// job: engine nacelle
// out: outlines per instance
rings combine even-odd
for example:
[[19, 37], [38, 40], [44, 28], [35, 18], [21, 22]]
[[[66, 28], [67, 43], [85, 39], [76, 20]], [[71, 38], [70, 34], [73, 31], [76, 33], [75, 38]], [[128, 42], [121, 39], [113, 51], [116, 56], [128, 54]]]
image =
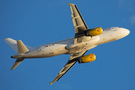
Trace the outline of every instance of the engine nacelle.
[[90, 29], [85, 31], [85, 36], [94, 36], [102, 34], [103, 30], [101, 27], [96, 27], [98, 28]]
[[81, 63], [86, 63], [94, 61], [96, 58], [95, 54], [90, 54], [85, 56], [84, 56], [79, 59], [78, 62]]
[[75, 34], [75, 36], [76, 38], [84, 36], [94, 36], [102, 34], [103, 30], [101, 27], [96, 27], [98, 28], [90, 29], [86, 30]]

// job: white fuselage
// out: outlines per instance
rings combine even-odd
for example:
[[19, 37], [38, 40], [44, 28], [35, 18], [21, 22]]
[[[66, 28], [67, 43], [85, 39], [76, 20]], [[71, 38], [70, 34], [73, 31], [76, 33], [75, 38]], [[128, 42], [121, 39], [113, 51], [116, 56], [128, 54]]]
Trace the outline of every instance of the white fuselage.
[[[120, 39], [126, 36], [130, 33], [130, 31], [124, 28], [117, 27], [114, 27], [110, 28], [104, 29], [102, 34], [100, 35], [95, 36], [91, 37], [87, 37], [87, 40], [84, 41], [80, 43], [74, 44], [74, 38], [71, 38], [55, 42], [48, 44], [43, 45], [33, 48], [28, 52], [24, 54], [20, 55], [19, 56], [25, 58], [37, 58], [50, 57], [59, 55], [64, 54], [72, 54], [86, 50], [89, 50], [97, 46], [98, 45], [113, 41]], [[13, 54], [14, 58], [18, 58], [18, 56], [19, 55], [14, 55]]]

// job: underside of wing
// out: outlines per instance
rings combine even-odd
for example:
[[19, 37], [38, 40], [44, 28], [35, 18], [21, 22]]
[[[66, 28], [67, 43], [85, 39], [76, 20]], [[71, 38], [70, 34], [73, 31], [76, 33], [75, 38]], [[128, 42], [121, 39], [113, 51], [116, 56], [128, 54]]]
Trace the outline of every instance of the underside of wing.
[[[90, 37], [87, 38], [86, 36], [76, 37], [76, 33], [77, 34], [84, 31], [88, 29], [88, 28], [85, 22], [78, 9], [76, 5], [74, 4], [68, 4], [70, 5], [72, 16], [71, 14], [72, 18], [72, 19], [75, 31], [75, 35], [74, 44], [80, 43], [88, 40], [88, 38], [92, 38]], [[58, 74], [55, 78], [50, 84], [53, 85], [51, 84], [59, 80], [72, 66], [78, 61], [80, 57], [84, 55], [87, 51], [88, 50], [84, 50], [84, 51], [77, 53], [71, 54], [70, 58], [66, 64]]]
[[16, 68], [24, 59], [23, 58], [21, 59], [17, 59], [14, 64], [10, 70], [12, 70]]
[[71, 67], [77, 62], [79, 57], [83, 56], [87, 51], [83, 51], [85, 52], [82, 52], [74, 54], [71, 55], [70, 58], [66, 64], [58, 74], [55, 78], [50, 84], [53, 85], [51, 84], [59, 80]]
[[88, 30], [88, 27], [85, 22], [80, 12], [79, 11], [79, 10], [75, 4], [69, 4], [71, 9], [71, 13], [73, 13], [71, 15], [74, 27], [75, 31], [75, 35], [74, 44], [79, 43], [80, 43], [87, 40], [87, 38], [91, 38], [89, 37], [84, 36], [80, 37], [76, 37], [77, 34], [86, 30]]
[[88, 29], [88, 28], [83, 18], [76, 5], [74, 4], [69, 4], [70, 6], [72, 15], [71, 15], [74, 27], [76, 33], [83, 31]]

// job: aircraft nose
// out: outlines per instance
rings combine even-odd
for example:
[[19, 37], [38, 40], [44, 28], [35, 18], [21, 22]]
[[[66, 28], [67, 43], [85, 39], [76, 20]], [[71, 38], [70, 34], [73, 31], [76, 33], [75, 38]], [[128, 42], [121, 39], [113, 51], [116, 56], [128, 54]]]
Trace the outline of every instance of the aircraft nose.
[[123, 33], [125, 36], [129, 35], [130, 31], [128, 29], [122, 28], [123, 29]]
[[130, 31], [127, 29], [125, 29], [125, 32], [126, 36], [129, 35]]
[[131, 33], [130, 32], [127, 28], [127, 35]]

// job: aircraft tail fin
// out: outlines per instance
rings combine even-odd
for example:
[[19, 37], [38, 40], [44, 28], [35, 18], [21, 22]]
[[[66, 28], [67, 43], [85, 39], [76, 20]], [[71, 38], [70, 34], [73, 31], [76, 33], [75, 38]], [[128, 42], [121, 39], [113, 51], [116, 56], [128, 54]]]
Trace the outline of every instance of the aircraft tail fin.
[[7, 38], [3, 40], [16, 52], [17, 54], [18, 52], [17, 45], [17, 41], [10, 38]]
[[[21, 40], [18, 40], [17, 42], [18, 54], [23, 54], [29, 51], [26, 46], [25, 46]], [[10, 70], [12, 70], [16, 68], [24, 59], [25, 58], [17, 58], [17, 59], [14, 64]]]
[[[9, 38], [4, 39], [5, 42], [17, 53], [18, 53], [18, 48], [17, 41], [13, 39]], [[23, 45], [24, 46], [30, 50], [31, 49], [33, 48], [31, 47], [30, 47], [26, 45], [27, 46]], [[18, 41], [19, 47], [19, 49], [22, 44], [20, 46], [20, 43], [22, 42]], [[26, 48], [25, 50], [27, 51]]]
[[[26, 46], [25, 46], [23, 42], [20, 40], [17, 41], [10, 38], [7, 38], [3, 40], [15, 51], [15, 52], [19, 54], [23, 54], [29, 51], [28, 48], [30, 49], [32, 47]], [[24, 59], [25, 58], [17, 58], [17, 59], [14, 64], [10, 70], [12, 70], [16, 68]]]
[[18, 53], [21, 54], [25, 53], [29, 51], [26, 46], [25, 46], [21, 40], [19, 40], [17, 41]]

